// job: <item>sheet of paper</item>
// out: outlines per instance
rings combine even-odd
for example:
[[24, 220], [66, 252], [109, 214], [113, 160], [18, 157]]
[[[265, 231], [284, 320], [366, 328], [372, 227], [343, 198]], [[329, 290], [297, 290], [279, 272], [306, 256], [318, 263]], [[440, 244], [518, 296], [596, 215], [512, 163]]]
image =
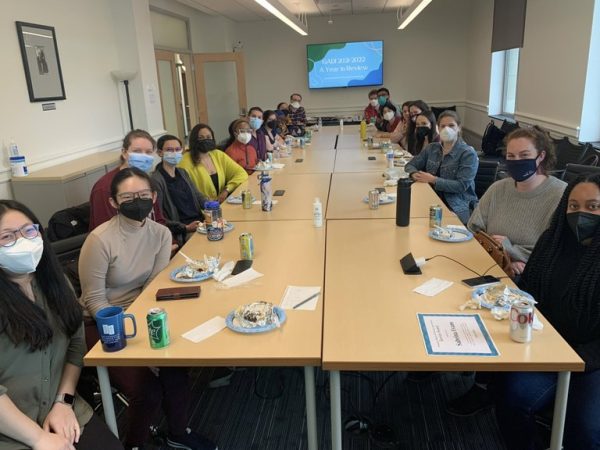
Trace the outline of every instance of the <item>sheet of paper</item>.
[[456, 355], [479, 356], [498, 356], [499, 353], [483, 322], [478, 314], [422, 314], [417, 314], [426, 349], [428, 355]]
[[[261, 205], [261, 200], [256, 200], [251, 203], [254, 205]], [[272, 204], [274, 205], [278, 204], [278, 200], [272, 200]]]
[[284, 163], [273, 163], [271, 164], [272, 168], [277, 169], [282, 169], [286, 166], [285, 165]]
[[198, 343], [210, 337], [224, 329], [226, 326], [224, 317], [217, 316], [200, 325], [185, 333], [181, 336], [195, 343]]
[[438, 294], [449, 287], [453, 284], [453, 282], [440, 279], [436, 278], [431, 278], [431, 279], [414, 289], [413, 291], [423, 295], [432, 297]]
[[236, 275], [230, 277], [224, 280], [222, 283], [228, 287], [236, 287], [249, 282], [253, 280], [263, 276], [263, 274], [258, 272], [252, 268], [250, 268]]
[[[316, 294], [320, 294], [321, 288], [320, 286], [312, 287], [292, 286], [288, 286], [285, 291], [280, 304], [283, 309], [290, 310], [294, 309], [294, 307], [312, 296]], [[296, 310], [315, 310], [319, 299], [320, 295], [317, 296], [305, 303], [297, 307]]]

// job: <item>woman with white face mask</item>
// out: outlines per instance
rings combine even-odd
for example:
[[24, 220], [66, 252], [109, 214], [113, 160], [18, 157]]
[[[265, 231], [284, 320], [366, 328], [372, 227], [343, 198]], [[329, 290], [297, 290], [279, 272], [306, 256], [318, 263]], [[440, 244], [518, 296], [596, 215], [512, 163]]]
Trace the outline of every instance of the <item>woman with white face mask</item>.
[[440, 131], [440, 143], [433, 142], [407, 164], [405, 170], [415, 182], [429, 183], [447, 206], [466, 224], [473, 208], [477, 205], [478, 199], [475, 193], [475, 185], [474, 181], [479, 162], [475, 150], [464, 142], [460, 135], [461, 120], [455, 111], [445, 111], [437, 118]]
[[90, 406], [77, 395], [75, 391], [86, 351], [81, 308], [36, 218], [30, 210], [18, 202], [0, 199], [0, 325], [0, 448], [8, 450], [27, 448], [73, 450], [75, 445], [80, 449], [123, 449], [122, 445], [101, 420], [94, 415]]
[[225, 152], [226, 154], [238, 164], [245, 169], [248, 174], [252, 174], [258, 161], [257, 149], [251, 144], [252, 132], [249, 121], [245, 119], [239, 119], [231, 123], [229, 128], [230, 132], [230, 143]]
[[369, 97], [369, 103], [364, 110], [363, 117], [367, 124], [372, 123], [376, 123], [379, 115], [379, 106], [377, 90], [375, 88], [369, 92], [368, 99]]
[[381, 127], [384, 130], [379, 132], [374, 137], [381, 138], [385, 138], [389, 139], [394, 143], [400, 143], [404, 135], [403, 130], [403, 126], [401, 116], [396, 116], [397, 110], [395, 105], [390, 102], [386, 102], [381, 109], [381, 116], [383, 120]]

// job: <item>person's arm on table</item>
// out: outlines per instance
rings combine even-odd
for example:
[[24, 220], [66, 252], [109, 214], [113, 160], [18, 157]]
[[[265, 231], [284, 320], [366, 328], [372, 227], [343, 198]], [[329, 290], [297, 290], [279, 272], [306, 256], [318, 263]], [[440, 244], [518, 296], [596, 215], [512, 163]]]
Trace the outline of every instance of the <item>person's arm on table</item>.
[[[228, 195], [235, 191], [240, 184], [244, 183], [248, 179], [248, 175], [245, 169], [234, 161], [227, 155], [223, 155], [221, 159], [223, 166], [223, 171], [225, 174], [225, 189], [224, 187], [225, 194], [223, 201], [227, 198]], [[218, 193], [220, 202], [222, 193]]]
[[106, 297], [106, 279], [108, 271], [110, 254], [108, 255], [107, 250], [98, 237], [94, 234], [90, 234], [85, 241], [81, 251], [78, 265], [82, 291], [81, 302], [93, 318], [99, 310], [110, 305]]
[[474, 181], [478, 166], [478, 161], [476, 153], [473, 150], [463, 153], [460, 159], [456, 175], [456, 179], [447, 179], [439, 177], [435, 177], [434, 186], [435, 190], [444, 192], [455, 193], [460, 193], [466, 191], [470, 182]]

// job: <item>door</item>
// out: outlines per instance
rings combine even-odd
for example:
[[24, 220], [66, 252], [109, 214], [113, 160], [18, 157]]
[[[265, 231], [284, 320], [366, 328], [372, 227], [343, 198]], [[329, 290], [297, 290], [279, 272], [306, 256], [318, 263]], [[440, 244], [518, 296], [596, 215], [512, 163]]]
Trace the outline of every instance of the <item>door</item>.
[[228, 138], [228, 126], [233, 120], [246, 115], [247, 104], [243, 53], [224, 53], [194, 54], [195, 75], [196, 81], [198, 105], [198, 113], [200, 122], [209, 124], [216, 134], [215, 139], [218, 143]]

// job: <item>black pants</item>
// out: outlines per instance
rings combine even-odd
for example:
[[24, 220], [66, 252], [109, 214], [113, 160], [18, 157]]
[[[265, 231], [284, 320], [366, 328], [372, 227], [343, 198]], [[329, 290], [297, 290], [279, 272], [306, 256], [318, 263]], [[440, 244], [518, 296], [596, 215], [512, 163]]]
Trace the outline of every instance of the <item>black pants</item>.
[[95, 413], [90, 420], [85, 426], [78, 442], [75, 446], [77, 450], [123, 450], [124, 447], [117, 437], [111, 432], [107, 426]]

